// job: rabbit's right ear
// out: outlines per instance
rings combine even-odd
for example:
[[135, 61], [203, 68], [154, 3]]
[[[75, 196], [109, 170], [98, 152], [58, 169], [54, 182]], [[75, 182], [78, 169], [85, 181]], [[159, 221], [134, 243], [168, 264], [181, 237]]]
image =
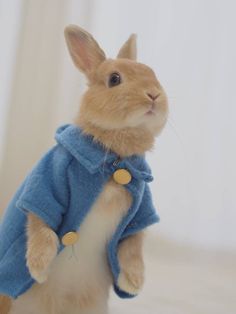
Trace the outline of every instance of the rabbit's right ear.
[[93, 37], [87, 32], [81, 28], [75, 25], [70, 25], [65, 28], [65, 37], [68, 48], [73, 61], [76, 66], [89, 77], [91, 72], [96, 69], [99, 64], [103, 62], [106, 58], [105, 54]]
[[136, 61], [137, 57], [137, 53], [136, 34], [132, 34], [129, 38], [124, 44], [121, 48], [117, 56], [117, 58], [125, 58], [130, 59]]

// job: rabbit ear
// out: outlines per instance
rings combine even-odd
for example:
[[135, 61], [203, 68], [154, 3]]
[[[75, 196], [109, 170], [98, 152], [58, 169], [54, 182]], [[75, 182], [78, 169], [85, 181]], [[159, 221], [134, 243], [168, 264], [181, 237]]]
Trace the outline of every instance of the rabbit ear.
[[94, 69], [96, 69], [99, 64], [103, 62], [106, 58], [105, 54], [98, 44], [90, 34], [81, 28], [75, 25], [70, 25], [66, 27], [64, 32], [66, 41], [70, 54], [75, 65], [83, 72], [88, 76]]
[[124, 58], [134, 60], [136, 60], [137, 56], [136, 38], [137, 37], [136, 34], [132, 34], [129, 38], [124, 44], [121, 48], [118, 54], [117, 58]]

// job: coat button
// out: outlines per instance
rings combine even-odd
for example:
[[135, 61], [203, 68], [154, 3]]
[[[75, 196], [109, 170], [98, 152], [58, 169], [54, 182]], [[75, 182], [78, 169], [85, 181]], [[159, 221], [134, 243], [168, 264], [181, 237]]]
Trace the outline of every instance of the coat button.
[[72, 231], [67, 233], [62, 237], [62, 239], [61, 240], [63, 245], [66, 246], [72, 245], [76, 243], [78, 240], [79, 236], [77, 232]]
[[126, 185], [127, 184], [131, 181], [132, 177], [130, 173], [125, 169], [120, 169], [116, 170], [113, 174], [113, 178], [115, 182], [122, 185]]

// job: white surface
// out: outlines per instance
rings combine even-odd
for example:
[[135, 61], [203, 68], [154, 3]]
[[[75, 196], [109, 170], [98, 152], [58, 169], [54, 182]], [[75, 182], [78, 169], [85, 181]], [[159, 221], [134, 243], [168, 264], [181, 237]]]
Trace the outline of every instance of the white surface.
[[212, 314], [236, 314], [236, 291], [235, 287], [236, 277], [236, 271], [235, 267], [236, 261], [236, 253], [235, 255], [221, 251], [208, 251], [193, 249], [187, 247], [183, 247], [161, 240], [149, 239], [146, 251], [146, 284], [139, 296], [131, 300], [123, 300], [119, 299], [113, 294], [111, 300], [110, 313], [113, 314]]
[[[0, 106], [0, 126], [7, 125], [5, 136], [1, 141], [6, 143], [0, 171], [0, 208], [4, 208], [21, 181], [32, 166], [53, 142], [53, 133], [58, 124], [70, 122], [77, 110], [80, 95], [84, 87], [84, 80], [74, 67], [64, 44], [63, 32], [64, 26], [70, 23], [79, 24], [93, 33], [109, 56], [115, 56], [119, 48], [132, 31], [138, 34], [139, 60], [153, 67], [165, 88], [170, 100], [170, 119], [165, 131], [157, 142], [155, 152], [149, 158], [156, 179], [152, 185], [153, 195], [161, 216], [161, 223], [158, 229], [163, 236], [176, 241], [209, 248], [228, 249], [236, 250], [236, 195], [235, 191], [236, 171], [235, 163], [236, 157], [236, 107], [235, 102], [236, 44], [235, 37], [236, 21], [235, 17], [236, 5], [235, 0], [139, 0], [70, 0], [61, 2], [56, 0], [19, 1], [20, 5], [14, 6], [14, 10], [3, 9], [11, 5], [6, 1], [1, 1], [1, 13], [5, 18], [0, 20], [1, 42], [8, 46], [1, 51], [9, 51], [0, 56], [5, 71], [1, 76], [7, 91], [11, 90], [10, 97], [6, 107]], [[16, 65], [12, 56], [15, 45], [8, 38], [13, 38], [11, 23], [19, 13], [22, 18], [19, 40], [20, 44], [16, 53]], [[14, 73], [14, 84], [10, 85], [8, 73]], [[5, 122], [5, 112], [10, 114]], [[4, 103], [5, 98], [1, 98], [0, 103]]]

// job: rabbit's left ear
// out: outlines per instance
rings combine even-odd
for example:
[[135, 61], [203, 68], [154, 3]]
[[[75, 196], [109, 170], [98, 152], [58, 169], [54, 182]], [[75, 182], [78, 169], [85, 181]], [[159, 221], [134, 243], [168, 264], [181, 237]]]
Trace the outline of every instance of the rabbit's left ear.
[[136, 61], [137, 55], [136, 38], [136, 34], [132, 34], [129, 38], [124, 44], [121, 48], [117, 56], [117, 58], [123, 58], [130, 59]]
[[84, 73], [89, 77], [91, 73], [106, 59], [105, 54], [93, 37], [87, 32], [83, 29], [75, 25], [70, 25], [65, 28], [65, 37], [68, 48], [73, 61], [76, 66]]

